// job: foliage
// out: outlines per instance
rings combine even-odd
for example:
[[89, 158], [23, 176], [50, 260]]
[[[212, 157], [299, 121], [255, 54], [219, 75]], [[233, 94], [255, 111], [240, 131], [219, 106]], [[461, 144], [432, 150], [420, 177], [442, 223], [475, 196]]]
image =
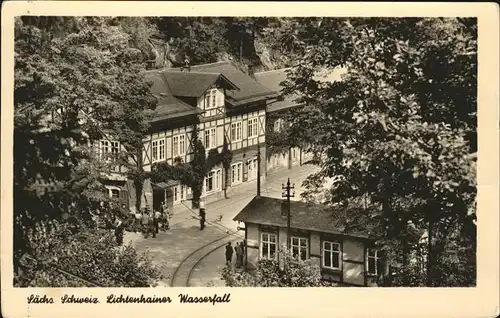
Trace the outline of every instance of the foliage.
[[245, 271], [237, 272], [231, 267], [226, 266], [221, 271], [221, 275], [227, 286], [232, 287], [318, 287], [331, 285], [322, 281], [320, 267], [312, 262], [311, 259], [303, 261], [298, 258], [293, 256], [291, 252], [283, 245], [278, 253], [280, 261], [274, 260], [260, 260], [255, 273], [251, 273]]
[[257, 18], [237, 17], [163, 17], [152, 19], [158, 29], [161, 36], [168, 42], [170, 47], [180, 56], [182, 60], [176, 61], [177, 67], [184, 63], [184, 58], [187, 57], [191, 64], [196, 64], [216, 62], [225, 55], [236, 58], [240, 62], [251, 65], [260, 63], [258, 56], [255, 49], [255, 40], [257, 36], [264, 34], [264, 28], [269, 25], [274, 18], [261, 17]]
[[140, 51], [129, 46], [129, 35], [118, 25], [111, 24], [109, 18], [88, 17], [58, 18], [27, 18], [17, 19], [15, 28], [14, 155], [14, 262], [16, 270], [20, 258], [24, 253], [37, 254], [29, 235], [40, 235], [30, 230], [52, 225], [57, 220], [78, 225], [86, 223], [91, 217], [90, 212], [96, 209], [99, 202], [111, 200], [103, 194], [102, 175], [111, 172], [117, 164], [128, 162], [117, 155], [97, 159], [94, 150], [90, 145], [107, 135], [120, 141], [127, 149], [138, 147], [140, 136], [146, 127], [147, 110], [154, 108], [156, 100], [149, 90], [149, 84], [144, 80], [142, 55]]
[[286, 116], [286, 111], [281, 111], [277, 113], [271, 113], [267, 114], [266, 127], [266, 154], [268, 158], [276, 154], [284, 154], [288, 153], [289, 149], [296, 146], [289, 138], [290, 134], [284, 123], [277, 132], [274, 125], [276, 120], [283, 120], [282, 118]]
[[217, 149], [210, 149], [207, 154], [202, 142], [198, 137], [198, 131], [195, 124], [191, 138], [193, 145], [193, 159], [188, 163], [182, 163], [178, 162], [171, 165], [165, 162], [157, 163], [153, 165], [151, 177], [153, 182], [165, 182], [169, 180], [176, 180], [191, 188], [193, 195], [192, 203], [195, 208], [198, 207], [203, 187], [203, 182], [206, 175], [217, 165], [222, 164], [224, 168], [229, 166], [232, 159], [232, 154], [228, 147], [226, 140], [220, 154]]
[[229, 171], [233, 157], [233, 155], [230, 149], [229, 150], [229, 145], [226, 136], [224, 136], [223, 147], [220, 154], [220, 158], [224, 172], [224, 195], [226, 199], [227, 197], [227, 187], [229, 180]]
[[157, 37], [160, 34], [156, 26], [149, 18], [127, 17], [116, 17], [110, 22], [113, 24], [121, 27], [125, 33], [129, 34], [129, 46], [140, 50], [143, 55], [143, 59], [146, 60], [154, 59], [155, 57], [151, 49], [150, 39]]
[[[24, 258], [22, 275], [15, 277], [15, 285], [22, 287], [92, 287], [96, 285], [106, 287], [147, 287], [154, 286], [161, 276], [159, 271], [144, 254], [140, 254], [130, 245], [117, 247], [112, 232], [85, 228], [76, 231], [63, 223], [55, 223], [55, 227], [46, 227], [29, 230], [32, 232], [30, 244], [33, 249], [33, 254]], [[83, 278], [79, 279], [73, 276]]]
[[[313, 18], [304, 21], [296, 33], [297, 45], [304, 48], [304, 55], [290, 73], [286, 93], [301, 94], [301, 101], [308, 106], [294, 112], [287, 118], [293, 125], [289, 135], [290, 140], [300, 139], [324, 157], [321, 171], [307, 180], [306, 185], [312, 188], [327, 177], [337, 177], [337, 181], [330, 190], [330, 202], [345, 202], [363, 195], [369, 196], [371, 203], [380, 209], [371, 217], [380, 219], [385, 231], [379, 243], [383, 246], [399, 235], [395, 220], [412, 221], [418, 228], [427, 230], [432, 241], [428, 244], [427, 285], [441, 285], [445, 283], [439, 279], [439, 249], [432, 248], [438, 243], [436, 235], [449, 232], [445, 229], [456, 226], [469, 229], [475, 209], [476, 182], [474, 153], [476, 149], [476, 78], [477, 64], [475, 20], [463, 20], [443, 18], [383, 18], [335, 19]], [[339, 66], [345, 66], [348, 72], [340, 82], [326, 82], [317, 78], [318, 71], [330, 71]], [[394, 202], [401, 199], [408, 205], [405, 209], [393, 208]], [[474, 231], [470, 230], [467, 236], [474, 242]], [[468, 275], [464, 272], [457, 275]]]

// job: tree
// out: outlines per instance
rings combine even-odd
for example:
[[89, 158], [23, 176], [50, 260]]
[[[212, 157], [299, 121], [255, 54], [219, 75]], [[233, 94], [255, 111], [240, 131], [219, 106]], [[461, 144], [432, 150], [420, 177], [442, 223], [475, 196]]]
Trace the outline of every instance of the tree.
[[[291, 140], [300, 139], [323, 156], [320, 172], [309, 179], [307, 183], [312, 189], [327, 177], [337, 177], [337, 181], [330, 190], [330, 202], [346, 202], [359, 197], [368, 196], [372, 205], [378, 208], [372, 217], [380, 219], [384, 232], [379, 243], [384, 246], [401, 235], [394, 230], [397, 224], [411, 222], [418, 228], [428, 231], [427, 285], [447, 284], [439, 279], [440, 244], [451, 239], [454, 228], [472, 229], [476, 190], [474, 154], [476, 150], [476, 78], [477, 62], [475, 20], [403, 18], [335, 19], [314, 18], [305, 21], [297, 32], [299, 45], [305, 48], [303, 57], [290, 73], [286, 93], [300, 93], [301, 99], [307, 106], [292, 113], [288, 119], [294, 124], [289, 136]], [[330, 70], [343, 65], [349, 71], [340, 82], [330, 83], [318, 80], [317, 71]], [[405, 210], [394, 207], [400, 199], [406, 202]], [[467, 239], [474, 242], [475, 230], [468, 230]], [[475, 278], [469, 276], [467, 284], [474, 284]]]
[[321, 272], [319, 266], [315, 264], [309, 259], [304, 261], [295, 256], [283, 245], [278, 253], [278, 257], [280, 261], [276, 260], [260, 260], [255, 273], [250, 274], [246, 271], [238, 272], [229, 266], [224, 267], [221, 272], [222, 278], [228, 287], [313, 287], [330, 286], [331, 284], [322, 280]]
[[[162, 277], [158, 269], [145, 254], [140, 254], [130, 245], [117, 247], [113, 235], [107, 231], [84, 229], [75, 231], [66, 223], [56, 223], [57, 227], [41, 229], [31, 229], [35, 239], [30, 242], [35, 252], [28, 258], [23, 258], [24, 268], [23, 274], [16, 277], [15, 286], [26, 287], [144, 287], [155, 286]], [[36, 235], [46, 230], [45, 235]]]
[[220, 160], [222, 164], [224, 171], [224, 195], [227, 200], [227, 188], [229, 181], [229, 169], [230, 169], [233, 156], [232, 152], [230, 151], [226, 136], [224, 136], [224, 141], [222, 150], [220, 154]]
[[14, 262], [16, 271], [21, 257], [35, 257], [37, 248], [33, 241], [37, 235], [44, 235], [43, 231], [39, 234], [36, 229], [53, 228], [57, 222], [69, 222], [78, 228], [91, 219], [91, 210], [95, 209], [99, 202], [110, 200], [103, 194], [102, 173], [109, 173], [116, 162], [103, 160], [95, 156], [94, 143], [104, 137], [117, 138], [127, 146], [127, 141], [133, 142], [143, 128], [146, 109], [154, 108], [156, 100], [149, 90], [149, 85], [142, 75], [143, 66], [140, 51], [129, 46], [129, 36], [118, 26], [110, 24], [108, 18], [84, 17], [44, 19], [17, 19], [15, 28], [14, 157]]
[[155, 19], [156, 25], [165, 38], [182, 58], [178, 66], [183, 65], [185, 56], [189, 59], [191, 64], [195, 64], [216, 62], [220, 53], [224, 52], [228, 46], [227, 40], [224, 36], [225, 30], [225, 24], [221, 18], [203, 17], [164, 17]]

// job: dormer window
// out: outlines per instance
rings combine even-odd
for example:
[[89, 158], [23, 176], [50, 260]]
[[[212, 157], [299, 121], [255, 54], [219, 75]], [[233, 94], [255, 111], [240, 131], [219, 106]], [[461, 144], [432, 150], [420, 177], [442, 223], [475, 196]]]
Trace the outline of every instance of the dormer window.
[[215, 107], [216, 107], [216, 89], [214, 93], [214, 91], [211, 92], [212, 106]]
[[206, 95], [205, 96], [205, 109], [209, 109], [214, 108], [217, 106], [217, 95], [218, 91], [217, 89], [213, 89], [209, 91], [208, 91]]

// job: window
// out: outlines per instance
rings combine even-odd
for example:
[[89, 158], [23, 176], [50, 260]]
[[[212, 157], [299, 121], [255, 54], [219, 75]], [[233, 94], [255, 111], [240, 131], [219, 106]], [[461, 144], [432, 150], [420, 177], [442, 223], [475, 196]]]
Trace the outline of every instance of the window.
[[341, 247], [340, 243], [335, 242], [323, 241], [323, 249], [322, 266], [325, 268], [336, 269], [340, 269], [341, 257]]
[[379, 253], [379, 251], [374, 249], [368, 249], [367, 251], [366, 270], [369, 276], [370, 275], [378, 275], [381, 268], [381, 259]]
[[100, 143], [100, 157], [103, 158], [108, 156], [111, 154], [115, 159], [118, 155], [120, 147], [120, 143], [117, 141], [101, 140]]
[[111, 189], [110, 192], [110, 197], [113, 198], [119, 198], [120, 194], [120, 190], [118, 189]]
[[275, 132], [279, 132], [282, 128], [283, 124], [283, 120], [280, 118], [279, 118], [274, 121], [274, 127], [273, 127]]
[[221, 188], [221, 169], [217, 169], [209, 172], [205, 179], [205, 192], [211, 192], [222, 189]]
[[164, 139], [160, 139], [158, 140], [154, 140], [152, 143], [152, 161], [154, 162], [158, 161], [165, 160], [165, 141]]
[[277, 238], [276, 234], [265, 233], [261, 233], [261, 246], [260, 250], [261, 254], [261, 258], [266, 259], [276, 259], [277, 253], [276, 254], [277, 248]]
[[119, 149], [119, 142], [115, 141], [114, 141], [112, 142], [111, 143], [111, 152], [114, 157], [116, 157], [118, 155]]
[[180, 195], [180, 199], [183, 200], [184, 200], [184, 198], [185, 186], [183, 185], [181, 185]]
[[306, 260], [308, 257], [308, 242], [307, 238], [301, 237], [291, 237], [291, 248], [293, 256], [295, 257], [299, 256], [301, 260]]
[[248, 136], [249, 138], [258, 136], [258, 118], [253, 118], [248, 120]]
[[177, 202], [178, 200], [178, 199], [179, 193], [178, 195], [179, 190], [178, 187], [174, 187], [174, 202]]
[[205, 145], [204, 145], [207, 150], [210, 149], [214, 148], [217, 146], [216, 137], [216, 128], [209, 128], [204, 131], [205, 143]]
[[205, 109], [209, 109], [210, 107], [210, 94], [206, 94], [205, 97]]
[[238, 123], [231, 123], [231, 141], [235, 142], [236, 141], [240, 141], [242, 138], [242, 126], [241, 122], [236, 122]]
[[166, 140], [162, 139], [158, 141], [159, 147], [159, 160], [165, 160], [165, 141]]
[[218, 189], [218, 190], [222, 188], [222, 170], [217, 170], [216, 173], [216, 189]]
[[205, 109], [215, 108], [218, 105], [216, 104], [217, 98], [217, 94], [218, 90], [216, 89], [211, 89], [205, 96]]
[[158, 141], [153, 141], [152, 144], [152, 159], [153, 161], [157, 161], [158, 159]]
[[179, 155], [184, 155], [186, 151], [186, 148], [185, 135], [181, 135], [180, 137], [179, 135]]
[[180, 135], [178, 136], [174, 136], [173, 139], [173, 150], [172, 148], [173, 156], [174, 158], [185, 154], [185, 135]]
[[242, 182], [242, 169], [243, 165], [242, 162], [240, 162], [231, 165], [231, 184], [237, 184], [241, 182]]
[[247, 166], [248, 180], [252, 180], [257, 178], [257, 168], [258, 162], [257, 158], [252, 159], [248, 160], [247, 160], [246, 164]]
[[106, 140], [102, 140], [100, 143], [100, 150], [101, 158], [105, 157], [109, 152], [110, 150], [110, 146], [108, 141]]

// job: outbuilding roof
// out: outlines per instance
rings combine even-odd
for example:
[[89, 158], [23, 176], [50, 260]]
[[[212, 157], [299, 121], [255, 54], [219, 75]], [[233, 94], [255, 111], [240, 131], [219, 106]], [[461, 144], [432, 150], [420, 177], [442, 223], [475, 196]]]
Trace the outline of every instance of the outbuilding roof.
[[[359, 208], [352, 208], [348, 209], [339, 207], [333, 207], [320, 204], [311, 203], [296, 201], [291, 201], [290, 220], [290, 224], [291, 228], [296, 229], [307, 230], [369, 239], [374, 237], [378, 228], [376, 222], [371, 220], [366, 210]], [[283, 199], [260, 196], [255, 196], [233, 220], [242, 222], [283, 227], [287, 227], [287, 220], [286, 216], [282, 216], [282, 204], [286, 204]]]

